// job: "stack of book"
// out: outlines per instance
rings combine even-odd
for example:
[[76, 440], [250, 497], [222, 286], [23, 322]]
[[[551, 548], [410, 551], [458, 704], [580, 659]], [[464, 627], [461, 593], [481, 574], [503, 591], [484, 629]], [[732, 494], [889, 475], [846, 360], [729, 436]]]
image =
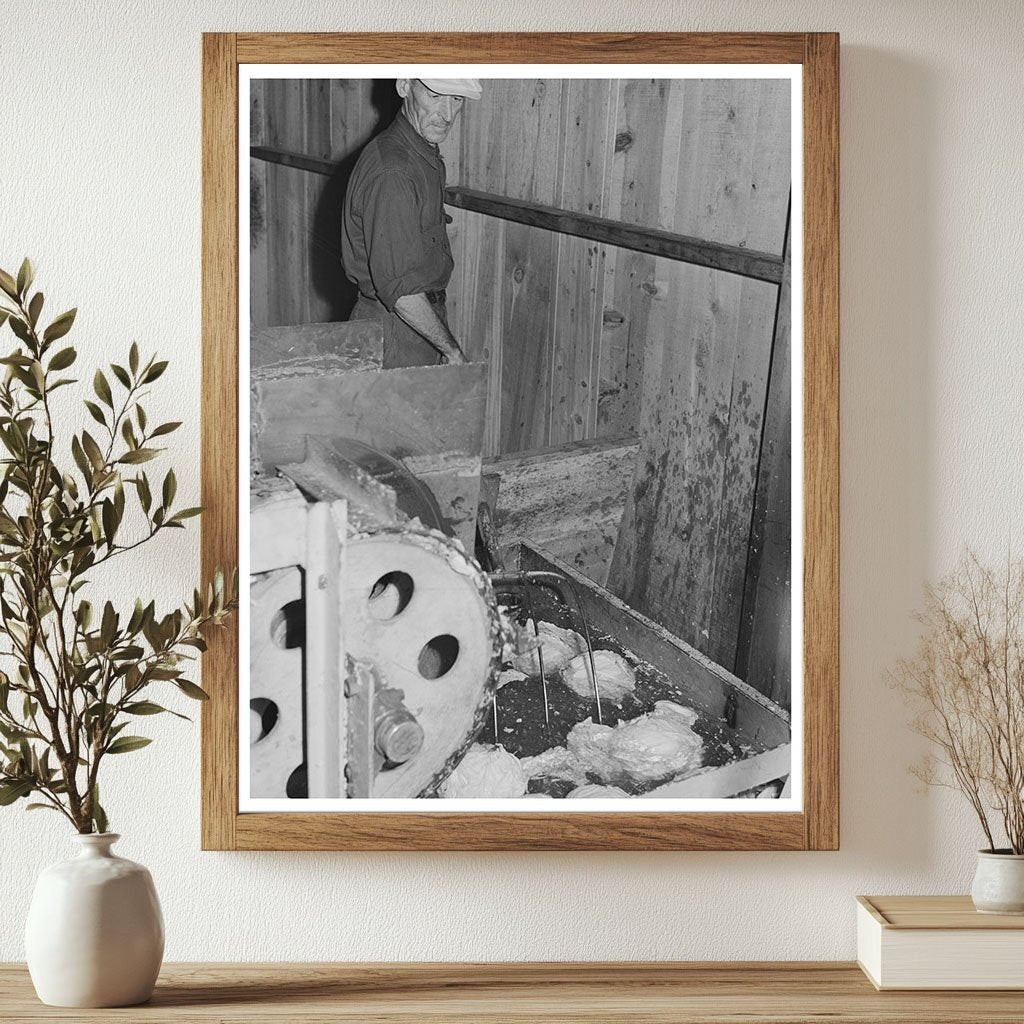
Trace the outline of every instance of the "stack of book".
[[1024, 989], [1024, 916], [979, 914], [968, 896], [862, 896], [858, 898], [858, 962], [877, 989]]

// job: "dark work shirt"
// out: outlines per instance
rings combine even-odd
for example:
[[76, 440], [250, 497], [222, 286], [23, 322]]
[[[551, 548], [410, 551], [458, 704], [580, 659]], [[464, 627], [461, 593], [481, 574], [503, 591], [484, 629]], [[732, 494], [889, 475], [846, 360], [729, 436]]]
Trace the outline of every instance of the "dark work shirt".
[[357, 284], [362, 294], [376, 298], [391, 312], [399, 296], [445, 289], [454, 265], [444, 219], [445, 166], [437, 147], [418, 135], [401, 111], [392, 124], [366, 145], [353, 170], [345, 197], [342, 222], [342, 261], [347, 277]]

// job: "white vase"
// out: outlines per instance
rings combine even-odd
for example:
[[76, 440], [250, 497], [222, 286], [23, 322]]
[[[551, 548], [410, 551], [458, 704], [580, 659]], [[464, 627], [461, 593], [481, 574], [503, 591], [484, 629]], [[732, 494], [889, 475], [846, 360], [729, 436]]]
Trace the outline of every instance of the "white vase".
[[1024, 915], [1024, 855], [1002, 851], [979, 851], [977, 868], [971, 891], [972, 898], [976, 909], [982, 913]]
[[70, 1007], [110, 1007], [134, 1005], [150, 998], [162, 963], [164, 939], [162, 914], [151, 876], [145, 867], [114, 855], [110, 848], [120, 837], [112, 833], [73, 836], [81, 847], [79, 856], [44, 868], [37, 881], [26, 924], [26, 959], [39, 1000], [48, 1005]]

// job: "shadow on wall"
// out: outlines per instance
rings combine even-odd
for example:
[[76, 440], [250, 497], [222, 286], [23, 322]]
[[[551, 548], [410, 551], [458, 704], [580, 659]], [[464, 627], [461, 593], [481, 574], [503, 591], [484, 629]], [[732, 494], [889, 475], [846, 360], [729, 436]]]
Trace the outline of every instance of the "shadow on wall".
[[[364, 145], [342, 156], [334, 173], [326, 182], [315, 208], [310, 236], [310, 277], [314, 293], [330, 307], [329, 321], [346, 321], [357, 299], [357, 288], [345, 275], [341, 262], [341, 217], [344, 198], [352, 171]], [[367, 142], [390, 124], [398, 113], [402, 102], [395, 89], [395, 80], [378, 80], [373, 81], [370, 100], [378, 119]]]
[[927, 871], [938, 823], [927, 820], [936, 801], [925, 799], [906, 767], [921, 753], [920, 740], [907, 728], [911, 714], [888, 680], [897, 658], [910, 652], [911, 611], [920, 605], [922, 582], [932, 575], [933, 526], [929, 507], [936, 453], [929, 449], [934, 428], [932, 351], [938, 268], [933, 226], [936, 214], [933, 157], [936, 147], [935, 74], [930, 67], [895, 58], [891, 52], [845, 45], [842, 52], [841, 295], [841, 379], [842, 819], [841, 844], [845, 854], [864, 859], [865, 870]]

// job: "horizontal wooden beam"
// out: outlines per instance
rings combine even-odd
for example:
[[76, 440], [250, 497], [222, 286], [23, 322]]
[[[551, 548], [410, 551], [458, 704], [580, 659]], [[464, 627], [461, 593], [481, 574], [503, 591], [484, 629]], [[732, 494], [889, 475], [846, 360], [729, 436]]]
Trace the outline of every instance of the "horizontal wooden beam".
[[782, 281], [783, 256], [709, 241], [600, 217], [489, 194], [461, 187], [446, 189], [446, 203], [466, 210], [607, 244], [777, 284]]
[[[449, 205], [494, 217], [577, 237], [776, 284], [782, 281], [783, 256], [714, 242], [661, 230], [496, 195], [457, 186], [446, 188], [446, 201]], [[264, 147], [250, 147], [250, 157], [329, 176], [338, 168], [336, 163], [292, 152]]]
[[338, 169], [338, 162], [319, 159], [295, 152], [253, 145], [250, 149], [250, 157], [257, 159], [320, 174], [329, 177], [333, 175]]

